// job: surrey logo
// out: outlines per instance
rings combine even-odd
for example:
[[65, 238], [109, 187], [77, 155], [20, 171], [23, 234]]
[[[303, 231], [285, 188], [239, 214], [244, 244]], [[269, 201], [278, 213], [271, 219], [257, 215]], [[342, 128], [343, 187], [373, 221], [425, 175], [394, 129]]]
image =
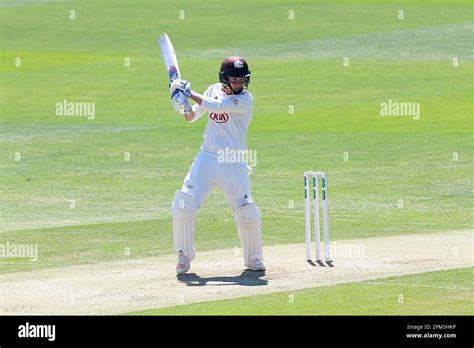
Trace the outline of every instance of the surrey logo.
[[238, 60], [234, 62], [234, 67], [237, 68], [243, 68], [244, 66], [244, 64], [239, 60]]
[[224, 123], [228, 121], [229, 117], [230, 116], [226, 113], [219, 113], [211, 112], [209, 115], [210, 118], [217, 123]]

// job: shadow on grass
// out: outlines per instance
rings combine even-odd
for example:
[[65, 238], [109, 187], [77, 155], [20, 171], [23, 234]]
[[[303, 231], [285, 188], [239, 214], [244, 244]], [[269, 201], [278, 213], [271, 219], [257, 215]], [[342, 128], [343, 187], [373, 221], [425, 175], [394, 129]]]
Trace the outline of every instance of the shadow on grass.
[[333, 262], [334, 261], [326, 261], [326, 264], [323, 261], [319, 260], [315, 263], [311, 260], [307, 260], [307, 263], [311, 265], [311, 266], [315, 266], [326, 267], [326, 265], [329, 267], [334, 267]]
[[185, 282], [187, 286], [217, 286], [230, 285], [253, 286], [260, 286], [267, 285], [268, 281], [265, 279], [260, 279], [265, 275], [265, 271], [258, 271], [244, 270], [241, 275], [237, 276], [227, 276], [205, 277], [201, 277], [194, 273], [183, 274], [177, 275], [177, 279], [181, 282]]

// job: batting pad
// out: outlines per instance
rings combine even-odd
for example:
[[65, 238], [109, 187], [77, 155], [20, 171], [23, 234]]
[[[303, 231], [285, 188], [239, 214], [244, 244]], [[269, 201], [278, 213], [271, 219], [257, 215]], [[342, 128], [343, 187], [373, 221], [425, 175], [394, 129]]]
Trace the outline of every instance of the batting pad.
[[173, 223], [173, 235], [175, 252], [178, 253], [181, 249], [189, 260], [193, 260], [195, 256], [194, 242], [195, 220], [197, 205], [195, 199], [190, 195], [181, 191], [176, 191], [172, 205]]
[[239, 208], [235, 212], [235, 220], [237, 224], [239, 236], [244, 252], [244, 260], [245, 266], [250, 267], [250, 261], [258, 259], [263, 261], [262, 242], [262, 235], [261, 220], [258, 208], [254, 203], [251, 203]]

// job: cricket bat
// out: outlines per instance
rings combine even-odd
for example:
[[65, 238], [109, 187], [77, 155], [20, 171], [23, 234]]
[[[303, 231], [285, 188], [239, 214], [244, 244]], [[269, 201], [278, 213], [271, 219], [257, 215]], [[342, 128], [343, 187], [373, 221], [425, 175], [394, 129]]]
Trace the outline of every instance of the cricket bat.
[[[175, 52], [172, 44], [167, 34], [163, 33], [157, 42], [161, 52], [166, 69], [168, 74], [170, 86], [174, 80], [181, 79], [179, 68]], [[187, 108], [191, 106], [185, 97], [186, 101], [185, 103], [179, 100], [180, 94], [177, 88], [171, 96], [173, 106], [175, 110], [181, 114], [185, 114]]]
[[181, 77], [178, 64], [175, 52], [172, 44], [167, 34], [163, 33], [157, 42], [161, 52], [165, 65], [169, 77], [169, 81], [171, 84], [174, 80], [182, 78]]

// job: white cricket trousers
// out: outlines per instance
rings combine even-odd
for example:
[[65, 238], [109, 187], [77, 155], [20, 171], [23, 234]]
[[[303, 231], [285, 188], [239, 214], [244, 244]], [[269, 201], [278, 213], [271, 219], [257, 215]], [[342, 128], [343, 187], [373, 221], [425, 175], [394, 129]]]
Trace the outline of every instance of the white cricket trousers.
[[203, 150], [201, 150], [196, 156], [182, 186], [182, 191], [194, 197], [197, 204], [197, 209], [201, 207], [211, 190], [216, 186], [220, 187], [223, 191], [227, 201], [233, 212], [237, 209], [252, 202], [250, 188], [249, 176], [251, 172], [251, 168], [245, 163], [229, 163], [223, 160], [217, 154]]

